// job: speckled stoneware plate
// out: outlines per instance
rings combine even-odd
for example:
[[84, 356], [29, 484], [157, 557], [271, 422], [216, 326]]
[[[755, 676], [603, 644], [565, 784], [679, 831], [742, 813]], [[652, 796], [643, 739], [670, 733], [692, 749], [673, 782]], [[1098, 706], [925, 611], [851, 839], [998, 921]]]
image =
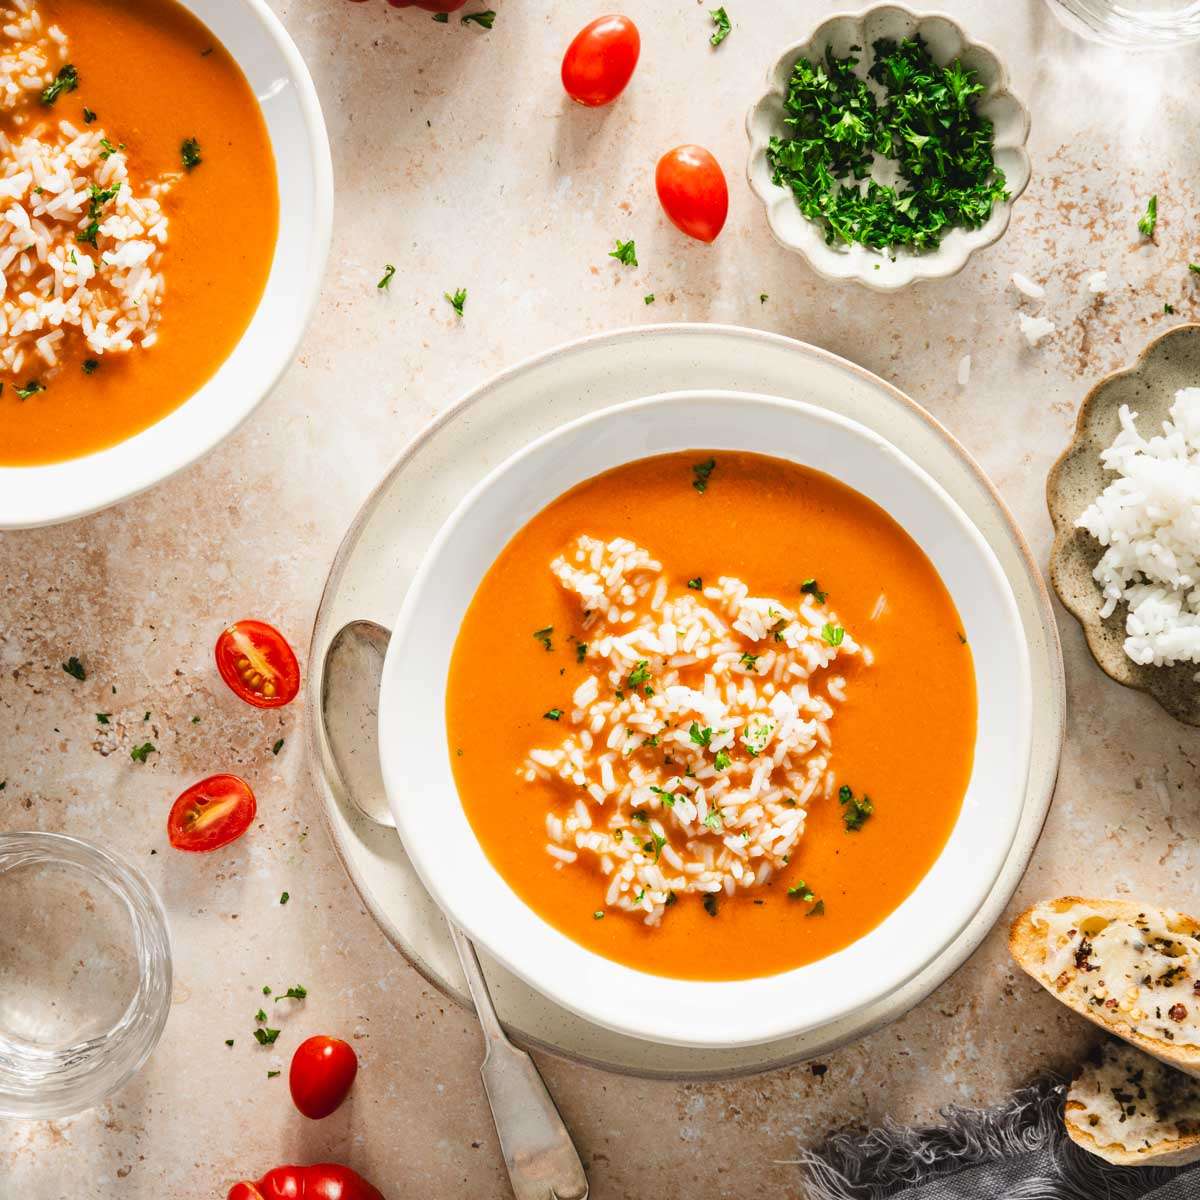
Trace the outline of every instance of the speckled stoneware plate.
[[1172, 716], [1189, 725], [1200, 725], [1200, 688], [1195, 681], [1196, 666], [1146, 667], [1133, 663], [1124, 652], [1126, 606], [1122, 604], [1106, 619], [1100, 618], [1101, 594], [1092, 574], [1103, 553], [1102, 545], [1086, 531], [1075, 528], [1074, 521], [1114, 477], [1101, 467], [1100, 452], [1112, 443], [1120, 429], [1118, 411], [1126, 403], [1138, 416], [1139, 429], [1157, 431], [1167, 417], [1175, 392], [1185, 386], [1200, 386], [1200, 324], [1181, 325], [1152, 341], [1132, 365], [1101, 380], [1086, 396], [1080, 409], [1073, 441], [1053, 467], [1047, 480], [1047, 503], [1056, 534], [1049, 565], [1052, 584], [1063, 603], [1082, 626], [1090, 650], [1098, 665], [1116, 682], [1152, 695]]
[[[314, 781], [334, 844], [364, 903], [391, 941], [432, 985], [467, 1006], [466, 989], [443, 918], [419, 880], [395, 832], [364, 819], [344, 793], [320, 724], [324, 656], [334, 635], [351, 619], [391, 623], [417, 567], [441, 524], [469, 489], [512, 453], [558, 425], [606, 407], [663, 391], [704, 388], [763, 393], [817, 404], [873, 429], [922, 466], [955, 500], [989, 544], [1011, 585], [1029, 647], [1033, 689], [1042, 717], [1034, 731], [1028, 780], [1017, 832], [998, 880], [971, 922], [931, 964], [883, 1000], [817, 1030], [768, 1044], [718, 1050], [659, 1045], [603, 1029], [554, 1004], [484, 955], [484, 969], [501, 1018], [512, 1035], [526, 1045], [613, 1071], [677, 1079], [717, 1078], [759, 1072], [824, 1054], [897, 1018], [921, 1001], [966, 960], [997, 921], [1028, 865], [1051, 800], [1063, 737], [1065, 706], [1062, 660], [1049, 594], [1016, 524], [989, 482], [957, 442], [921, 408], [880, 378], [827, 352], [773, 334], [731, 327], [679, 324], [625, 330], [572, 343], [519, 364], [467, 395], [409, 445], [365, 503], [337, 554], [321, 602], [309, 657], [306, 724]], [[381, 797], [366, 797], [367, 809], [386, 808]], [[374, 740], [373, 719], [366, 718], [362, 735]]]

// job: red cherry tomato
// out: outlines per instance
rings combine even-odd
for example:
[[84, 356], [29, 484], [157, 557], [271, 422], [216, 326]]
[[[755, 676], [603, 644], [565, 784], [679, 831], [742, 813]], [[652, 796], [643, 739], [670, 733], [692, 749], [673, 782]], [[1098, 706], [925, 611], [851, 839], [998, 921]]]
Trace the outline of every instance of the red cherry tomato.
[[173, 804], [168, 817], [167, 827], [170, 844], [176, 849], [192, 852], [205, 852], [217, 849], [235, 840], [244, 833], [256, 815], [256, 801], [250, 786], [235, 775], [219, 774], [200, 781], [184, 791]]
[[234, 1184], [227, 1194], [227, 1200], [385, 1200], [381, 1192], [351, 1169], [334, 1163], [320, 1163], [307, 1166], [287, 1165], [275, 1168], [256, 1181], [242, 1181]]
[[562, 81], [567, 94], [575, 101], [589, 107], [603, 106], [613, 101], [626, 87], [636, 67], [640, 52], [640, 38], [637, 28], [631, 20], [621, 15], [612, 14], [598, 18], [583, 28], [570, 43], [562, 62]]
[[245, 620], [234, 623], [221, 633], [215, 647], [216, 664], [223, 679], [239, 698], [256, 707], [273, 708], [288, 704], [297, 695], [300, 684], [300, 672], [296, 657], [286, 639], [273, 627], [261, 621]]
[[660, 159], [656, 171], [656, 188], [664, 211], [675, 226], [689, 236], [707, 243], [714, 241], [723, 228], [728, 212], [728, 189], [723, 171], [714, 156], [704, 148], [694, 145], [683, 145], [671, 150]]
[[337, 1109], [345, 1099], [356, 1076], [358, 1065], [354, 1050], [346, 1041], [326, 1036], [313, 1036], [301, 1043], [294, 1052], [289, 1073], [289, 1086], [295, 1106], [304, 1116], [315, 1120], [327, 1117]]

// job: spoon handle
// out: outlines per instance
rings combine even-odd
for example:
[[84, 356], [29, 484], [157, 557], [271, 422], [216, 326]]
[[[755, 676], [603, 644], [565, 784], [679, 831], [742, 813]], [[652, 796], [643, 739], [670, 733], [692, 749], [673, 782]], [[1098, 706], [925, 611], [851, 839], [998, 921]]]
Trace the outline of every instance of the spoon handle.
[[501, 1027], [473, 944], [453, 922], [448, 923], [485, 1038], [485, 1054], [481, 1072], [516, 1200], [588, 1200], [588, 1182], [577, 1151], [540, 1074], [529, 1055], [512, 1044]]

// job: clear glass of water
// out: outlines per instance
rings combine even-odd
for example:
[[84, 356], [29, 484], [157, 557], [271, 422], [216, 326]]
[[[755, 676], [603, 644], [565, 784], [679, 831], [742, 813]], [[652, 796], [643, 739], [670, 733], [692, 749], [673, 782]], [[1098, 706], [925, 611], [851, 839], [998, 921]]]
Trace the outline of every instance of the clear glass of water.
[[0, 834], [0, 1116], [50, 1119], [67, 1116], [102, 1102], [136, 1073], [158, 1042], [169, 1011], [172, 981], [169, 933], [161, 902], [141, 873], [106, 850], [71, 836], [35, 832]]
[[1164, 49], [1200, 40], [1200, 0], [1047, 0], [1053, 11], [1068, 26], [1088, 37], [1125, 48]]

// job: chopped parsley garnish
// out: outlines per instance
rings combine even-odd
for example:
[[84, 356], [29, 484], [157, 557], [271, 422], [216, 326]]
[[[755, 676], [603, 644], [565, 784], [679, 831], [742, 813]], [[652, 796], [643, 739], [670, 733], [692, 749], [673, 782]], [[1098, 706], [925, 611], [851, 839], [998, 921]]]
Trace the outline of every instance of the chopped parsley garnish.
[[653, 293], [649, 293], [644, 296], [644, 304], [648, 306], [654, 303], [656, 298]]
[[724, 7], [720, 7], [711, 11], [710, 15], [716, 28], [709, 39], [713, 47], [719, 46], [731, 32], [731, 23]]
[[279, 1070], [267, 1070], [267, 1078], [270, 1079], [278, 1076], [282, 1072]]
[[715, 893], [709, 892], [704, 895], [702, 903], [705, 910], [711, 918], [718, 916], [718, 899]]
[[[959, 59], [940, 67], [920, 37], [902, 40], [877, 39], [869, 78], [884, 89], [882, 99], [856, 71], [858, 57], [839, 58], [828, 48], [823, 62], [800, 58], [794, 65], [784, 106], [788, 137], [772, 137], [767, 156], [776, 184], [790, 189], [802, 213], [821, 227], [828, 242], [858, 243], [880, 250], [904, 246], [919, 250], [934, 248], [953, 227], [978, 228], [988, 220], [996, 203], [1008, 197], [1004, 175], [993, 159], [993, 123], [978, 111], [977, 100], [984, 87]], [[871, 177], [877, 158], [889, 160], [898, 178], [895, 185], [882, 184]]]
[[444, 12], [434, 14], [433, 19], [435, 22], [444, 23], [449, 23], [449, 14]]
[[723, 825], [721, 815], [716, 809], [711, 809], [704, 818], [703, 824], [712, 831], [716, 833], [722, 832]]
[[234, 1044], [234, 1039], [226, 1039], [224, 1044], [228, 1047], [232, 1047]]
[[272, 746], [272, 751], [273, 755], [278, 756], [284, 744], [285, 740], [284, 738], [278, 738]]
[[280, 1000], [287, 999], [305, 1000], [308, 994], [307, 989], [301, 985], [293, 985], [284, 993], [274, 998], [277, 1004]]
[[92, 110], [85, 106], [83, 110], [83, 119], [86, 124], [90, 124], [95, 122], [97, 118], [97, 114]]
[[1174, 315], [1176, 310], [1172, 304], [1168, 302], [1164, 302], [1163, 310], [1166, 315]]
[[821, 916], [825, 915], [825, 903], [823, 899], [818, 899], [805, 915], [805, 918]]
[[182, 142], [181, 149], [181, 160], [185, 169], [190, 171], [202, 163], [201, 148], [199, 141], [194, 137], [189, 137]]
[[688, 580], [687, 587], [692, 590], [702, 590], [703, 586], [702, 578], [698, 576]]
[[100, 364], [99, 360], [93, 359], [88, 359], [83, 362], [82, 367], [83, 372], [88, 375], [94, 374], [99, 368]]
[[648, 660], [639, 660], [628, 676], [626, 681], [628, 686], [635, 689], [648, 681], [650, 677], [650, 673], [648, 669]]
[[262, 989], [262, 995], [270, 995], [272, 990], [268, 985], [264, 985]]
[[396, 273], [396, 268], [393, 264], [387, 263], [385, 267], [383, 274], [377, 284], [377, 289], [382, 290], [389, 289], [392, 280]]
[[660, 743], [660, 739], [658, 735], [650, 735], [643, 740], [642, 745], [644, 747], [658, 747]]
[[692, 486], [698, 493], [702, 494], [706, 492], [709, 480], [716, 467], [715, 458], [710, 458], [702, 462], [692, 465], [692, 471], [694, 476]]
[[731, 765], [731, 757], [725, 749], [717, 752], [714, 761], [715, 768], [719, 771], [724, 771]]
[[819, 604], [825, 604], [827, 597], [827, 593], [821, 590], [815, 578], [810, 578], [803, 581], [800, 587], [800, 591], [804, 594], [813, 596]]
[[1140, 232], [1147, 238], [1152, 238], [1156, 229], [1157, 217], [1157, 194], [1150, 196], [1144, 215], [1138, 221], [1137, 226]]
[[99, 156], [102, 160], [106, 161], [125, 147], [123, 144], [119, 147], [114, 145], [107, 137], [102, 137], [100, 143], [102, 149]]
[[673, 808], [677, 798], [675, 794], [655, 785], [651, 785], [651, 791], [659, 796], [666, 807]]
[[833, 647], [838, 647], [843, 643], [845, 632], [844, 628], [827, 622], [822, 629], [822, 639], [829, 645]]
[[46, 86], [41, 94], [41, 100], [44, 105], [53, 105], [62, 93], [75, 91], [79, 82], [78, 73], [74, 65], [68, 63], [59, 70], [53, 82]]
[[790, 898], [797, 899], [807, 902], [811, 901], [815, 899], [815, 895], [802, 879], [793, 886], [787, 889], [787, 893]]
[[269, 1045], [274, 1043], [277, 1039], [281, 1031], [280, 1030], [267, 1027], [260, 1027], [254, 1029], [253, 1033], [256, 1040], [260, 1045]]
[[713, 730], [709, 727], [701, 728], [697, 722], [692, 722], [689, 731], [689, 737], [692, 743], [702, 748], [707, 749], [710, 745], [713, 734]]
[[141, 745], [133, 748], [130, 753], [131, 759], [136, 762], [145, 763], [150, 753], [157, 753], [156, 747], [150, 742], [146, 742]]
[[286, 905], [290, 898], [290, 894], [286, 891], [281, 893], [279, 901], [279, 905]]
[[36, 380], [29, 380], [24, 387], [15, 388], [16, 395], [22, 400], [25, 400], [36, 394], [46, 390], [45, 386], [40, 382]]
[[588, 648], [588, 643], [580, 642], [576, 646], [576, 659], [577, 663], [582, 664], [586, 659]]
[[558, 708], [553, 708], [543, 713], [543, 718], [552, 721], [559, 721], [564, 711]]
[[488, 30], [492, 29], [496, 14], [494, 10], [488, 10], [477, 13], [465, 14], [461, 19], [462, 24], [474, 23], [479, 25]]
[[622, 242], [620, 239], [616, 239], [614, 250], [609, 252], [608, 256], [616, 259], [624, 265], [636, 267], [639, 265], [636, 255], [636, 249], [634, 240]]
[[741, 655], [740, 664], [745, 667], [750, 671], [756, 673], [756, 665], [760, 656], [746, 652]]
[[255, 1015], [255, 1021], [262, 1023], [266, 1022], [267, 1018], [266, 1012], [261, 1007]]
[[842, 813], [845, 829], [852, 832], [860, 830], [867, 819], [873, 815], [874, 811], [873, 803], [867, 795], [857, 798], [850, 787], [846, 785], [841, 785], [838, 795], [839, 802], [843, 807]]
[[101, 725], [109, 725], [110, 723], [111, 713], [96, 713], [95, 715], [97, 722]]
[[459, 288], [452, 294], [445, 292], [444, 297], [450, 304], [456, 313], [460, 318], [464, 316], [464, 309], [467, 298], [467, 290], [464, 288]]
[[593, 912], [593, 920], [600, 920], [604, 918], [605, 914], [602, 910], [597, 910]]
[[108, 189], [101, 189], [94, 184], [90, 184], [90, 199], [88, 215], [88, 224], [85, 230], [76, 234], [76, 241], [82, 244], [89, 244], [97, 248], [97, 238], [100, 227], [100, 216], [104, 205], [111, 201], [117, 194], [121, 186], [120, 180]]
[[761, 293], [759, 296], [760, 304], [765, 304], [769, 298], [769, 295], [766, 293]]
[[637, 809], [639, 810], [633, 810], [631, 814], [633, 820], [643, 822], [647, 822], [649, 819], [648, 814], [643, 810]]
[[664, 837], [653, 833], [651, 835], [652, 840], [643, 844], [643, 850], [647, 853], [653, 852], [654, 857], [652, 862], [657, 863], [660, 858], [662, 848], [668, 840]]
[[533, 638], [541, 643], [546, 651], [549, 652], [553, 649], [551, 637], [553, 630], [553, 626], [547, 626], [533, 632]]
[[77, 680], [82, 681], [86, 680], [86, 670], [79, 658], [75, 656], [70, 656], [67, 661], [61, 664], [63, 670]]

